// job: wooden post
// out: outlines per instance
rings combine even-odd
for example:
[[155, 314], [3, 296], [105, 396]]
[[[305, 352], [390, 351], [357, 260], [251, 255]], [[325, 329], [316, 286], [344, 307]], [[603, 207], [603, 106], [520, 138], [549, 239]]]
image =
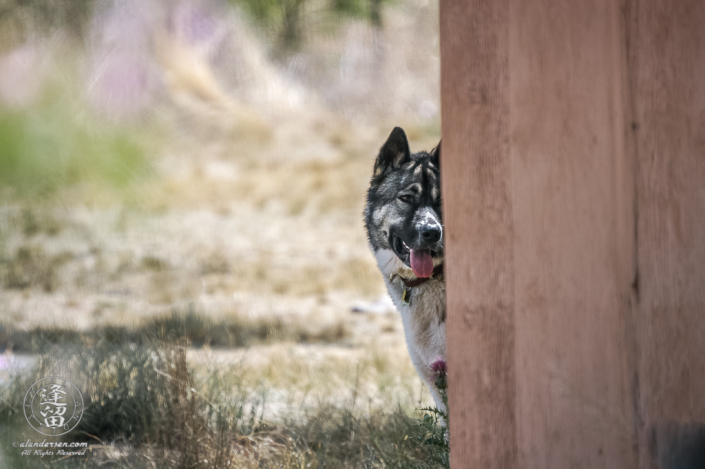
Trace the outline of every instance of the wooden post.
[[641, 468], [705, 468], [705, 2], [699, 0], [657, 1], [639, 2], [632, 15], [631, 53], [630, 70], [632, 76], [634, 117], [632, 128], [635, 135], [637, 162], [636, 170], [638, 290], [637, 327], [639, 339], [637, 372], [640, 398], [636, 416], [642, 423], [640, 431]]
[[452, 467], [513, 468], [705, 468], [705, 26], [705, 1], [517, 0], [441, 0], [441, 57], [444, 215], [447, 237], [448, 346]]

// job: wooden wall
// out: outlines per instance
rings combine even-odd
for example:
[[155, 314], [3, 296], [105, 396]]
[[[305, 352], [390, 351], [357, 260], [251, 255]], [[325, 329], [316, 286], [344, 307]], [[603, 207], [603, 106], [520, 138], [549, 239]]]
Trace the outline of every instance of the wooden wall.
[[444, 214], [447, 238], [448, 349], [452, 462], [453, 468], [626, 468], [701, 469], [705, 466], [705, 2], [699, 0], [440, 0]]

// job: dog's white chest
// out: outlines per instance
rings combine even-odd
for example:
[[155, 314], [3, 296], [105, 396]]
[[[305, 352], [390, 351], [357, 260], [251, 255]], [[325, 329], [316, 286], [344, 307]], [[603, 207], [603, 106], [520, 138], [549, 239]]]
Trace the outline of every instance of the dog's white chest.
[[402, 318], [405, 336], [412, 361], [418, 373], [431, 385], [433, 377], [430, 366], [439, 356], [445, 361], [446, 358], [445, 323], [446, 308], [445, 295], [445, 281], [431, 280], [411, 289], [410, 304], [406, 305], [402, 302], [404, 287], [399, 279], [390, 281], [389, 276], [394, 273], [409, 274], [410, 270], [397, 257], [393, 252], [386, 250], [381, 250], [376, 253], [378, 265], [385, 277], [385, 282], [389, 292]]
[[411, 301], [408, 306], [401, 303], [402, 287], [388, 282], [388, 289], [402, 317], [406, 339], [411, 352], [412, 347], [425, 367], [429, 367], [439, 356], [445, 360], [446, 353], [445, 340], [445, 283], [437, 281], [430, 281], [411, 290]]

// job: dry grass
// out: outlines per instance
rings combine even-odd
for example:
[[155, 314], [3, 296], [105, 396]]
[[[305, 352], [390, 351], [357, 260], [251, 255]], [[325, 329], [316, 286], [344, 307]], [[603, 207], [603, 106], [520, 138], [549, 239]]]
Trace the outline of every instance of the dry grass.
[[330, 265], [320, 263], [299, 265], [295, 272], [287, 265], [279, 265], [269, 257], [263, 256], [258, 261], [250, 262], [243, 262], [229, 268], [231, 287], [236, 291], [264, 293], [274, 293], [280, 295], [309, 296], [322, 296], [331, 291], [340, 290], [357, 291], [366, 296], [382, 294], [382, 287], [379, 273], [376, 266], [372, 260], [364, 259], [353, 259]]
[[54, 327], [38, 327], [28, 330], [23, 330], [0, 324], [0, 349], [8, 349], [15, 352], [44, 352], [53, 347], [60, 346], [83, 345], [89, 346], [104, 342], [116, 345], [129, 343], [134, 344], [142, 344], [158, 341], [174, 344], [181, 344], [196, 347], [245, 347], [258, 344], [289, 342], [304, 343], [338, 343], [350, 337], [350, 331], [344, 321], [321, 325], [314, 324], [307, 327], [301, 322], [287, 323], [280, 319], [267, 318], [251, 319], [238, 314], [229, 314], [226, 319], [217, 320], [192, 311], [182, 312], [175, 310], [170, 315], [158, 316], [143, 321], [138, 327], [112, 326], [97, 327], [86, 331]]
[[[436, 125], [420, 126], [411, 122], [391, 122], [370, 132], [345, 121], [336, 120], [334, 124], [326, 124], [327, 130], [320, 136], [317, 122], [310, 123], [303, 134], [289, 135], [287, 128], [278, 130], [279, 138], [263, 144], [235, 142], [221, 145], [215, 150], [210, 148], [211, 162], [200, 160], [196, 167], [184, 161], [175, 164], [181, 169], [168, 177], [151, 191], [147, 203], [154, 208], [178, 207], [191, 210], [215, 207], [219, 213], [235, 213], [244, 207], [273, 212], [278, 216], [334, 219], [347, 225], [358, 224], [361, 215], [374, 159], [379, 147], [394, 125], [404, 125], [414, 148], [430, 149], [438, 143], [439, 130]], [[359, 137], [359, 141], [345, 142], [343, 134], [349, 139]], [[302, 148], [310, 148], [311, 154], [300, 154]], [[193, 153], [202, 153], [202, 149], [194, 148]], [[292, 115], [291, 119], [302, 118]]]
[[[419, 415], [401, 407], [375, 407], [362, 411], [358, 396], [361, 380], [357, 379], [349, 397], [335, 405], [320, 405], [305, 410], [292, 418], [284, 414], [273, 420], [265, 417], [268, 389], [265, 383], [255, 389], [249, 387], [238, 369], [212, 371], [192, 369], [183, 348], [156, 344], [134, 347], [100, 343], [90, 349], [89, 353], [79, 347], [63, 347], [44, 357], [36, 374], [18, 378], [3, 393], [0, 409], [0, 448], [11, 467], [102, 467], [108, 464], [124, 467], [203, 468], [238, 467], [318, 468], [331, 467], [437, 468], [430, 448], [424, 445], [426, 430], [415, 418]], [[17, 412], [26, 389], [35, 377], [47, 375], [69, 376], [84, 391], [85, 411], [78, 428], [71, 436], [71, 441], [87, 441], [91, 444], [89, 457], [75, 457], [65, 461], [22, 457], [9, 443], [15, 439], [24, 441], [29, 434], [21, 413]]]

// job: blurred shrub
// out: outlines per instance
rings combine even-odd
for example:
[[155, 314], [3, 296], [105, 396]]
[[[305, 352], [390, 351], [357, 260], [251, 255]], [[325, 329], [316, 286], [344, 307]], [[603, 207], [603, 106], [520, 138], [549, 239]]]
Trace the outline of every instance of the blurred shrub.
[[81, 39], [85, 31], [86, 26], [92, 15], [94, 0], [0, 0], [0, 50], [3, 45], [11, 44], [15, 41], [23, 42], [31, 35], [50, 33], [58, 29], [70, 33], [74, 39]]
[[280, 319], [272, 318], [251, 319], [238, 315], [221, 320], [215, 320], [191, 309], [186, 312], [174, 309], [172, 314], [146, 320], [136, 327], [106, 326], [83, 331], [77, 331], [73, 329], [52, 327], [38, 327], [28, 330], [13, 328], [0, 323], [0, 351], [9, 348], [16, 352], [45, 352], [53, 347], [63, 345], [90, 345], [98, 343], [120, 344], [129, 343], [143, 345], [157, 341], [170, 344], [188, 344], [195, 347], [209, 346], [214, 347], [245, 347], [257, 344], [284, 342], [309, 343], [334, 343], [343, 341], [350, 337], [351, 332], [342, 321], [321, 325], [315, 324], [309, 327], [296, 323], [286, 323]]
[[60, 99], [53, 99], [47, 104], [35, 108], [4, 110], [0, 107], [0, 186], [11, 187], [14, 194], [22, 196], [50, 196], [63, 187], [85, 184], [97, 188], [127, 189], [133, 181], [151, 172], [146, 153], [145, 142], [139, 132], [114, 126], [98, 125], [85, 119], [86, 110], [77, 111], [69, 104]]
[[266, 23], [278, 20], [281, 14], [283, 5], [286, 0], [231, 0], [232, 3], [242, 5], [247, 12], [255, 19], [261, 22]]
[[390, 0], [328, 0], [324, 2], [318, 2], [311, 0], [230, 0], [231, 3], [241, 5], [247, 13], [261, 25], [270, 29], [277, 40], [280, 50], [292, 50], [300, 47], [307, 33], [314, 29], [327, 26], [347, 17], [354, 17], [369, 20], [374, 26], [382, 27], [381, 4]]
[[[198, 391], [183, 348], [156, 344], [139, 348], [102, 342], [89, 349], [71, 346], [53, 349], [51, 353], [41, 358], [39, 369], [13, 379], [8, 388], [0, 393], [0, 448], [17, 439], [17, 431], [26, 425], [22, 410], [24, 396], [33, 380], [49, 375], [69, 376], [82, 392], [84, 411], [78, 426], [64, 441], [112, 442], [117, 440], [126, 441], [134, 448], [146, 447], [150, 452], [145, 459], [139, 458], [140, 452], [131, 455], [141, 468], [155, 456], [161, 460], [160, 468], [225, 467], [226, 451], [238, 435], [251, 434], [259, 429], [255, 415], [258, 405], [253, 404], [249, 415], [245, 408], [244, 395], [231, 385], [238, 380], [227, 380], [227, 385], [216, 375], [210, 376], [202, 386], [204, 396]], [[7, 448], [5, 452], [13, 467], [68, 467], [102, 467], [105, 462], [100, 450], [85, 457], [65, 458], [22, 458], [17, 450]], [[206, 465], [208, 458], [216, 465]]]
[[6, 258], [0, 254], [0, 286], [10, 289], [25, 289], [35, 287], [40, 287], [47, 293], [54, 291], [61, 281], [56, 271], [72, 256], [67, 253], [51, 256], [47, 255], [42, 247], [37, 245], [19, 247], [14, 255]]

